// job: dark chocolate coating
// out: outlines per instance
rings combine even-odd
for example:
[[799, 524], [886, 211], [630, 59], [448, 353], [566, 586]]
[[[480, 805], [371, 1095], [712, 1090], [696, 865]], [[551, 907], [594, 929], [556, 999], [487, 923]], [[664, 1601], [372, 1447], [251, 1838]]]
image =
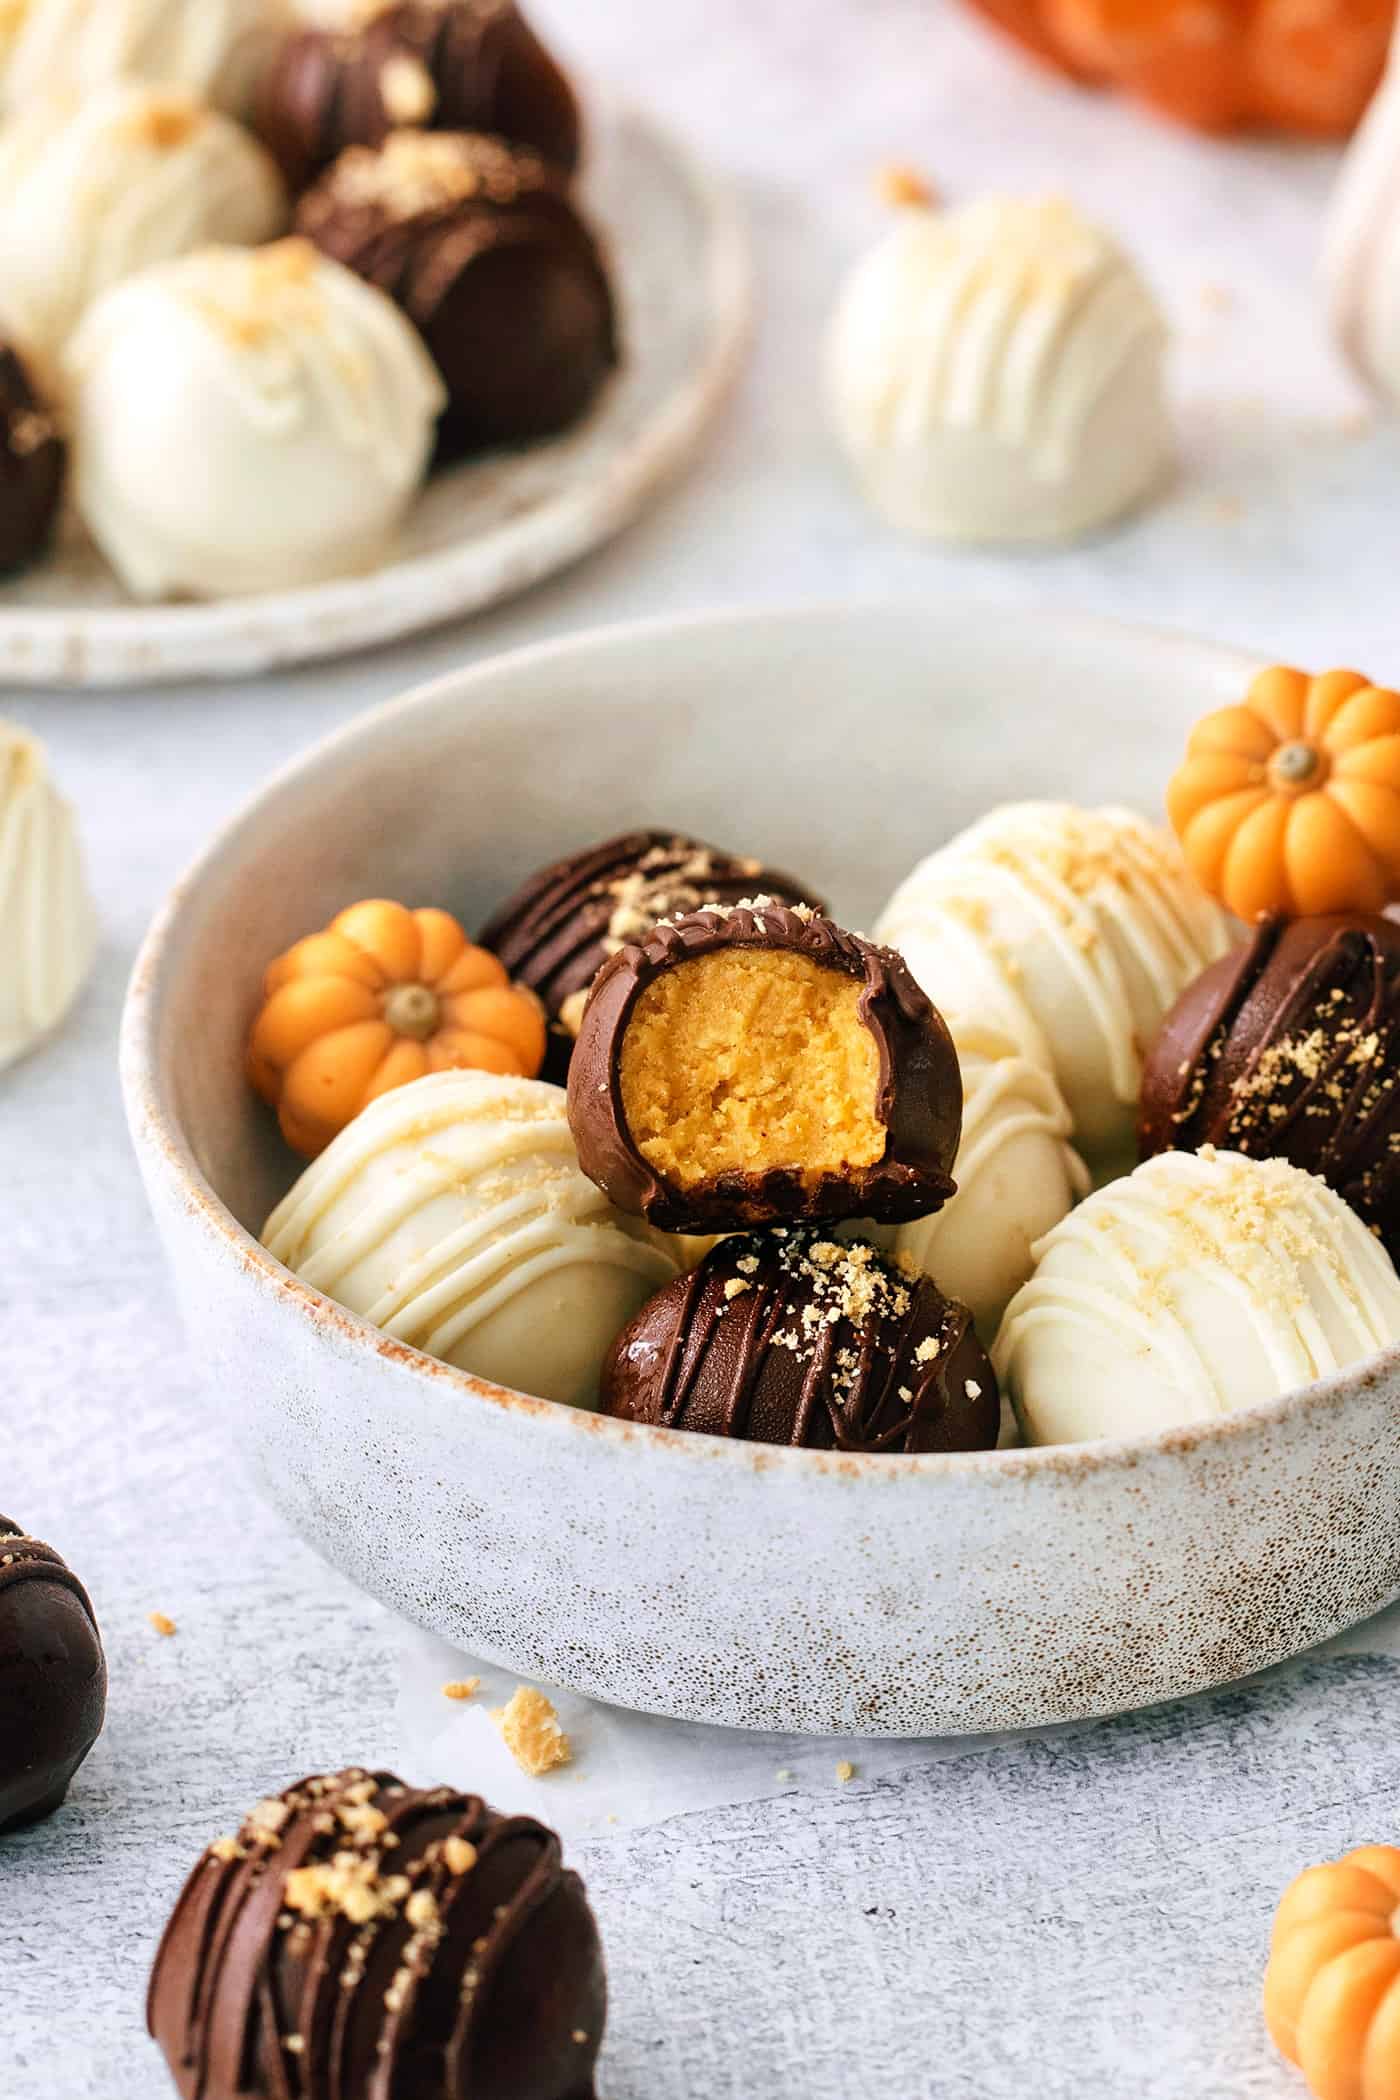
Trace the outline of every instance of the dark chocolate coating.
[[[621, 1208], [666, 1231], [702, 1234], [782, 1221], [863, 1218], [891, 1224], [937, 1212], [955, 1191], [952, 1173], [961, 1133], [962, 1083], [956, 1050], [945, 1024], [898, 954], [840, 929], [825, 917], [764, 900], [751, 907], [702, 911], [656, 927], [643, 942], [626, 946], [607, 962], [594, 983], [569, 1069], [568, 1115], [583, 1170]], [[690, 960], [736, 948], [789, 952], [862, 981], [858, 1013], [875, 1040], [879, 1063], [875, 1116], [888, 1132], [885, 1156], [873, 1165], [804, 1179], [801, 1161], [755, 1174], [734, 1170], [682, 1191], [664, 1180], [640, 1153], [627, 1125], [620, 1078], [622, 1045], [637, 1002], [659, 975]]]
[[[607, 1992], [596, 1925], [579, 1877], [563, 1868], [559, 1838], [530, 1817], [502, 1817], [471, 1795], [409, 1789], [390, 1773], [355, 1770], [306, 1780], [254, 1811], [234, 1844], [209, 1848], [185, 1885], [157, 1952], [148, 1999], [148, 2022], [185, 2100], [594, 2100], [594, 2070], [605, 2021]], [[332, 1895], [317, 1916], [315, 1883], [338, 1857], [370, 1896], [371, 1916]], [[474, 1862], [454, 1865], [443, 1845], [455, 1837], [474, 1849]]]
[[[533, 148], [568, 172], [576, 166], [580, 151], [580, 117], [572, 87], [511, 0], [399, 0], [350, 31], [299, 29], [283, 39], [258, 84], [253, 123], [297, 194], [350, 145], [379, 146], [391, 131], [409, 124], [424, 129], [493, 133]], [[394, 95], [395, 66], [401, 77], [406, 65], [430, 82], [431, 104], [421, 110]]]
[[622, 1419], [763, 1442], [856, 1453], [907, 1453], [994, 1448], [1001, 1424], [997, 1380], [966, 1308], [944, 1298], [930, 1278], [907, 1274], [865, 1242], [834, 1243], [819, 1230], [803, 1227], [727, 1237], [689, 1275], [676, 1278], [645, 1305], [619, 1336], [604, 1366], [601, 1385], [603, 1411]]
[[535, 152], [480, 135], [397, 133], [382, 149], [350, 148], [300, 203], [295, 230], [392, 298], [416, 325], [441, 372], [450, 400], [441, 426], [440, 451], [449, 454], [540, 437], [565, 428], [582, 415], [618, 359], [616, 316], [608, 275], [597, 242], [570, 200], [566, 176]]
[[1379, 916], [1356, 914], [1296, 920], [1262, 919], [1248, 942], [1210, 967], [1187, 989], [1167, 1017], [1145, 1068], [1139, 1131], [1140, 1156], [1210, 1144], [1258, 1158], [1280, 1157], [1326, 1181], [1382, 1239], [1393, 1259], [1400, 1258], [1400, 925]]
[[58, 1553], [0, 1516], [0, 1834], [40, 1821], [61, 1806], [75, 1773], [100, 1735], [105, 1717], [107, 1674], [101, 1639], [88, 1594]]
[[20, 356], [9, 346], [0, 346], [0, 575], [25, 566], [43, 552], [51, 536], [65, 480], [67, 447], [54, 416], [37, 395]]
[[560, 1021], [566, 1003], [587, 993], [602, 965], [625, 944], [650, 932], [659, 919], [679, 917], [706, 904], [736, 904], [757, 894], [825, 909], [817, 892], [755, 859], [732, 854], [673, 831], [653, 829], [627, 833], [564, 858], [538, 871], [501, 907], [477, 936], [480, 943], [498, 955], [513, 977], [535, 991], [546, 1008], [551, 1033], [545, 1076], [564, 1081], [576, 1033]]

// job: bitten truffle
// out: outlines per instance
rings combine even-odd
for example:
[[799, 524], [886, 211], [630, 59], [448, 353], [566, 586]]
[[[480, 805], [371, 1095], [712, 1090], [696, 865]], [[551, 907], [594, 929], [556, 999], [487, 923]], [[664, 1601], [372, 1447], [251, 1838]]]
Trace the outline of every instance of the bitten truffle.
[[609, 278], [597, 242], [570, 200], [566, 175], [533, 151], [484, 136], [406, 130], [392, 134], [381, 148], [350, 147], [300, 204], [296, 227], [322, 250], [392, 297], [417, 326], [438, 366], [449, 396], [441, 431], [441, 450], [452, 453], [549, 435], [579, 419], [617, 360], [616, 316]]
[[585, 1012], [569, 1076], [569, 1117], [583, 1169], [620, 1207], [667, 1231], [697, 1234], [777, 1221], [864, 1218], [892, 1224], [934, 1212], [951, 1196], [963, 1101], [957, 1054], [944, 1023], [899, 956], [847, 932], [808, 909], [756, 898], [731, 910], [716, 906], [658, 926], [643, 942], [622, 949], [600, 972]]
[[0, 1516], [0, 1835], [40, 1821], [61, 1807], [74, 1776], [101, 1733], [106, 1709], [107, 1672], [100, 1634], [87, 1592], [56, 1551], [25, 1533], [9, 1519]]
[[184, 1888], [156, 1955], [147, 2018], [185, 2100], [552, 2100], [591, 2100], [606, 2010], [603, 1958], [595, 1922], [579, 1877], [563, 1868], [559, 1838], [532, 1818], [500, 1816], [474, 1795], [410, 1789], [390, 1773], [354, 1770], [308, 1779], [255, 1807], [237, 1835], [211, 1844]]
[[50, 539], [64, 483], [68, 450], [55, 417], [38, 396], [22, 358], [12, 347], [0, 344], [0, 575], [23, 567], [41, 554]]
[[752, 857], [732, 854], [673, 831], [651, 829], [627, 833], [566, 857], [536, 872], [493, 916], [479, 936], [481, 944], [499, 955], [513, 979], [528, 985], [543, 1001], [551, 1028], [551, 1048], [545, 1076], [563, 1079], [590, 987], [602, 965], [628, 943], [645, 938], [662, 918], [676, 918], [711, 904], [733, 905], [759, 894], [823, 910], [817, 891]]
[[1207, 1143], [1258, 1158], [1278, 1157], [1321, 1177], [1378, 1233], [1393, 1258], [1400, 1257], [1400, 926], [1386, 918], [1359, 914], [1285, 921], [1273, 917], [1260, 922], [1249, 942], [1202, 973], [1168, 1015], [1145, 1069], [1140, 1138], [1143, 1159], [1172, 1148], [1193, 1152]]
[[576, 98], [564, 74], [510, 0], [359, 0], [349, 30], [303, 29], [288, 35], [262, 75], [256, 99], [255, 124], [296, 193], [305, 188], [350, 145], [380, 146], [391, 131], [408, 127], [456, 132], [488, 132], [534, 148], [566, 171], [578, 164], [581, 125]]
[[996, 1380], [966, 1308], [944, 1298], [931, 1280], [899, 1267], [862, 1240], [836, 1241], [814, 1228], [778, 1228], [770, 1233], [734, 1235], [720, 1242], [694, 1271], [670, 1284], [642, 1309], [616, 1341], [602, 1375], [604, 1410], [623, 1419], [762, 1442], [857, 1453], [907, 1453], [991, 1448], [997, 1442], [1000, 1414]]

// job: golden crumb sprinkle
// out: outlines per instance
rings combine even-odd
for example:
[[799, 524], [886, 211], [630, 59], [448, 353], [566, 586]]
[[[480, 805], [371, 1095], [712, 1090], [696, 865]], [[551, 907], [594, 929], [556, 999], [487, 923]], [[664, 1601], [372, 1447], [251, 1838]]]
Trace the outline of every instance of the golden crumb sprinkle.
[[225, 1836], [214, 1840], [208, 1848], [210, 1856], [217, 1861], [227, 1864], [246, 1857], [243, 1849], [234, 1837]]
[[838, 1783], [844, 1785], [850, 1782], [856, 1775], [856, 1766], [848, 1760], [842, 1760], [836, 1765], [835, 1774]]
[[941, 202], [938, 191], [921, 171], [909, 163], [887, 162], [876, 171], [875, 180], [876, 194], [881, 202], [893, 208], [933, 208]]
[[479, 1690], [481, 1681], [478, 1676], [464, 1679], [445, 1682], [441, 1689], [443, 1697], [452, 1702], [464, 1702], [472, 1699]]
[[127, 119], [122, 135], [132, 143], [158, 150], [174, 150], [183, 145], [205, 125], [208, 113], [194, 97], [173, 90], [151, 94]]
[[148, 1622], [159, 1636], [167, 1639], [175, 1636], [178, 1629], [175, 1621], [162, 1612], [153, 1610], [148, 1616]]
[[521, 1769], [531, 1776], [540, 1777], [572, 1760], [572, 1747], [548, 1698], [536, 1688], [520, 1686], [505, 1707], [493, 1712], [507, 1747]]
[[455, 1875], [465, 1875], [473, 1870], [478, 1861], [478, 1851], [475, 1845], [455, 1834], [445, 1840], [443, 1846], [443, 1859], [449, 1871]]
[[315, 1862], [293, 1870], [287, 1877], [283, 1898], [287, 1909], [311, 1920], [335, 1914], [358, 1926], [395, 1913], [411, 1892], [405, 1875], [383, 1875], [375, 1857], [338, 1852], [330, 1862]]
[[379, 88], [385, 111], [395, 125], [416, 125], [429, 121], [437, 110], [438, 96], [431, 74], [420, 59], [408, 52], [396, 52], [386, 60], [379, 72]]

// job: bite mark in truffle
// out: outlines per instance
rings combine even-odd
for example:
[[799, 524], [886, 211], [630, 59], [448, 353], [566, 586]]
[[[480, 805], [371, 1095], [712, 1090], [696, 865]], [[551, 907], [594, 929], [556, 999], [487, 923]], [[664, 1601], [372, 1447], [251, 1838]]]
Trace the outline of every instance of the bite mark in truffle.
[[1296, 920], [1263, 919], [1248, 942], [1201, 974], [1168, 1016], [1146, 1067], [1139, 1135], [1141, 1158], [1170, 1149], [1195, 1151], [1208, 1144], [1257, 1158], [1280, 1157], [1326, 1181], [1400, 1258], [1400, 925], [1379, 916], [1357, 914]]
[[904, 1453], [992, 1448], [1001, 1422], [997, 1383], [966, 1308], [945, 1299], [931, 1280], [900, 1268], [862, 1240], [837, 1241], [810, 1227], [778, 1228], [768, 1233], [735, 1235], [720, 1242], [696, 1269], [658, 1292], [622, 1332], [603, 1370], [604, 1411], [623, 1419], [756, 1441], [856, 1453]]
[[675, 919], [710, 904], [732, 905], [759, 894], [824, 910], [819, 893], [753, 857], [736, 855], [672, 831], [652, 829], [624, 834], [566, 857], [538, 871], [495, 914], [477, 938], [500, 957], [513, 978], [533, 988], [544, 1004], [551, 1023], [551, 1050], [544, 1076], [563, 1080], [590, 987], [602, 965], [628, 943], [645, 938], [662, 919]]
[[105, 1716], [107, 1676], [101, 1639], [88, 1593], [57, 1552], [0, 1516], [0, 1834], [40, 1821], [60, 1808], [74, 1776], [100, 1734]]
[[371, 2100], [589, 2100], [607, 2006], [597, 1928], [578, 1877], [563, 1868], [558, 1837], [529, 1817], [502, 1817], [473, 1795], [409, 1789], [391, 1773], [352, 1770], [307, 1780], [256, 1807], [237, 1835], [210, 1846], [184, 1889], [157, 1953], [148, 2002], [149, 2025], [186, 2100]]
[[846, 932], [808, 909], [759, 898], [731, 910], [714, 907], [657, 927], [642, 943], [625, 947], [602, 969], [590, 997], [569, 1075], [569, 1118], [583, 1169], [620, 1206], [664, 1230], [698, 1234], [787, 1219], [853, 1218], [900, 1222], [937, 1211], [953, 1192], [951, 1173], [961, 1129], [962, 1093], [957, 1057], [947, 1028], [898, 955]]

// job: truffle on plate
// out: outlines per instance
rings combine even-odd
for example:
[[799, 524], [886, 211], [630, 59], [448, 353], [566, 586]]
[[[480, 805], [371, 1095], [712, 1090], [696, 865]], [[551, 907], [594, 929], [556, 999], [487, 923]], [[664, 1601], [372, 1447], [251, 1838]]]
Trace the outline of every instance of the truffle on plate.
[[289, 206], [281, 179], [269, 157], [233, 119], [204, 107], [190, 92], [119, 80], [82, 100], [72, 94], [41, 101], [0, 128], [0, 320], [42, 368], [51, 369], [84, 311], [103, 290], [147, 267], [213, 242], [260, 244], [285, 230]]
[[76, 499], [86, 524], [125, 584], [139, 598], [182, 594], [217, 598], [293, 588], [368, 569], [385, 557], [426, 469], [444, 396], [435, 370], [416, 333], [389, 299], [301, 239], [261, 249], [211, 248], [146, 271], [107, 292], [85, 315], [65, 358], [72, 404]]
[[1381, 1238], [1394, 1259], [1400, 1252], [1400, 925], [1387, 918], [1359, 914], [1294, 920], [1264, 919], [1246, 944], [1212, 966], [1184, 993], [1166, 1020], [1146, 1065], [1139, 1133], [1143, 1158], [1174, 1147], [1192, 1152], [1206, 1143], [1259, 1158], [1281, 1157], [1327, 1181]]
[[590, 2100], [606, 2015], [605, 1971], [597, 1927], [581, 1880], [564, 1866], [558, 1836], [529, 1816], [506, 1816], [452, 1788], [412, 1789], [390, 1773], [354, 1769], [310, 1778], [256, 1805], [236, 1834], [210, 1844], [185, 1885], [161, 1940], [150, 1981], [147, 2021], [185, 2100], [570, 2100]]
[[592, 988], [569, 1073], [569, 1116], [583, 1169], [620, 1206], [664, 1230], [693, 1235], [776, 1221], [862, 1218], [896, 1223], [936, 1210], [953, 1193], [952, 1169], [961, 1127], [962, 1089], [955, 1049], [943, 1022], [899, 956], [839, 928], [807, 907], [758, 898], [734, 908], [711, 907], [663, 924], [607, 962]]
[[566, 175], [532, 150], [480, 135], [410, 131], [393, 132], [381, 148], [350, 147], [302, 201], [296, 229], [394, 299], [421, 332], [448, 390], [440, 447], [450, 453], [536, 438], [559, 431], [583, 415], [617, 360], [616, 318], [610, 281], [597, 242], [570, 199]]
[[67, 446], [58, 419], [36, 390], [23, 357], [11, 346], [0, 342], [0, 576], [23, 567], [42, 554], [51, 537], [63, 490], [67, 461]]
[[530, 987], [542, 999], [551, 1027], [550, 1076], [564, 1075], [592, 983], [603, 964], [628, 943], [644, 939], [661, 919], [677, 918], [709, 904], [735, 905], [757, 894], [824, 910], [819, 893], [751, 856], [736, 855], [673, 831], [650, 829], [626, 833], [567, 856], [534, 873], [496, 912], [479, 934], [480, 943], [499, 955], [513, 979]]
[[1309, 1384], [1400, 1341], [1400, 1279], [1382, 1246], [1326, 1183], [1281, 1159], [1261, 1161], [1208, 1148], [1198, 1154], [1165, 1152], [1090, 1197], [1039, 1243], [1035, 1273], [1010, 1304], [992, 1356], [1028, 1442], [1059, 1443], [1138, 1434], [1203, 1422]]
[[618, 1338], [603, 1370], [604, 1411], [623, 1419], [762, 1442], [857, 1453], [908, 1453], [992, 1448], [998, 1439], [1000, 1411], [996, 1381], [967, 1309], [946, 1299], [931, 1280], [902, 1268], [864, 1240], [829, 1238], [819, 1227], [782, 1228], [724, 1238], [691, 1273], [675, 1280], [646, 1304]]
[[373, 1099], [303, 1175], [267, 1223], [263, 1237], [269, 1251], [308, 1284], [395, 1337], [476, 1375], [545, 1399], [590, 1407], [596, 1398], [600, 1365], [615, 1335], [648, 1296], [675, 1273], [676, 1262], [658, 1239], [622, 1217], [579, 1169], [561, 1090], [543, 1082], [463, 1070], [437, 1073]]
[[569, 82], [511, 0], [352, 0], [349, 22], [339, 28], [305, 28], [288, 35], [263, 73], [256, 99], [256, 125], [296, 192], [302, 190], [349, 145], [379, 146], [393, 130], [407, 128], [489, 133], [535, 149], [566, 171], [575, 168], [581, 147], [578, 104]]
[[1129, 810], [1043, 802], [1006, 805], [994, 810], [921, 863], [898, 889], [877, 924], [877, 937], [902, 951], [915, 977], [957, 1030], [966, 1022], [996, 1027], [1028, 1058], [1052, 1072], [1071, 1111], [1075, 1144], [1095, 1164], [1131, 1152], [1145, 1050], [1180, 991], [1230, 946], [1230, 921], [1192, 878], [1172, 838]]
[[0, 718], [0, 1069], [41, 1043], [66, 1017], [89, 975], [96, 950], [97, 926], [73, 810], [52, 782], [43, 745], [27, 732]]
[[101, 1733], [105, 1716], [107, 1676], [101, 1638], [87, 1592], [56, 1551], [25, 1533], [9, 1518], [0, 1517], [0, 1834], [40, 1821], [60, 1808], [74, 1776]]
[[941, 1211], [898, 1228], [893, 1250], [935, 1280], [947, 1295], [969, 1306], [982, 1335], [993, 1336], [1007, 1303], [1034, 1268], [1032, 1247], [1089, 1189], [1088, 1171], [1069, 1141], [1070, 1116], [1051, 1073], [1019, 1054], [1012, 1042], [992, 1029], [966, 1026], [954, 1034], [965, 1092], [962, 1137], [953, 1171], [958, 1190]]
[[139, 79], [190, 90], [205, 101], [237, 113], [245, 109], [256, 72], [293, 16], [292, 0], [18, 0], [0, 14], [0, 110], [21, 114], [54, 93], [88, 96], [117, 79]]
[[988, 198], [954, 210], [908, 209], [853, 273], [842, 294], [830, 342], [828, 388], [834, 426], [870, 504], [892, 523], [911, 531], [965, 541], [1059, 540], [1102, 526], [1144, 501], [1167, 477], [1173, 446], [1163, 375], [1166, 326], [1153, 295], [1120, 247], [1063, 201]]

